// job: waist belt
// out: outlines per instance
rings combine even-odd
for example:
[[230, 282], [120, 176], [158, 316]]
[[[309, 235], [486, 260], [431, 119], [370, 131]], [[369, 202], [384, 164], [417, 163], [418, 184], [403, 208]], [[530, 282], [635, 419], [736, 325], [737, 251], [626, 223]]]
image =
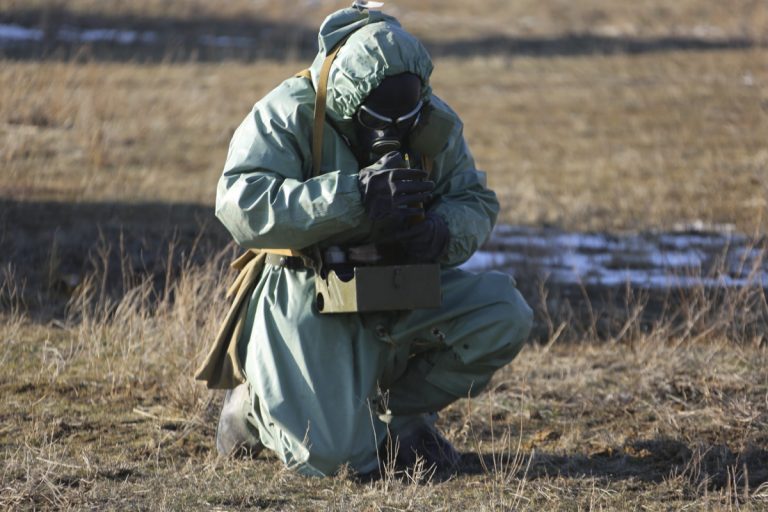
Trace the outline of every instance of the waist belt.
[[271, 265], [284, 267], [291, 270], [301, 270], [306, 268], [306, 265], [301, 257], [293, 256], [286, 256], [269, 253], [266, 256], [265, 263]]

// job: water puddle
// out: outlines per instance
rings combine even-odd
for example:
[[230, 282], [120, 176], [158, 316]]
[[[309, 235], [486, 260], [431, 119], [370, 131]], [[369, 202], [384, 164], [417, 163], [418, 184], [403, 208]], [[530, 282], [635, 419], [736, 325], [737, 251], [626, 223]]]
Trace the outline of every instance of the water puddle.
[[[88, 58], [144, 61], [187, 60], [216, 61], [224, 59], [254, 60], [259, 59], [313, 58], [317, 50], [316, 27], [294, 22], [280, 22], [257, 17], [210, 19], [191, 19], [120, 17], [107, 17], [94, 14], [77, 14], [63, 9], [52, 14], [42, 10], [0, 12], [0, 55], [13, 58], [63, 58], [83, 56]], [[520, 37], [497, 35], [481, 35], [477, 38], [453, 40], [423, 40], [433, 57], [448, 56], [499, 55], [522, 56], [584, 55], [626, 53], [634, 54], [674, 50], [706, 50], [747, 48], [761, 44], [748, 38], [730, 37], [710, 31], [694, 30], [687, 34], [656, 38], [643, 38], [595, 33], [549, 37]], [[315, 0], [304, 0], [305, 8], [309, 8]]]
[[31, 29], [18, 25], [0, 24], [0, 47], [9, 46], [42, 41], [44, 36], [43, 30], [37, 29]]
[[13, 58], [74, 57], [86, 49], [86, 54], [96, 58], [117, 59], [160, 60], [164, 59], [179, 60], [193, 59], [205, 61], [235, 58], [250, 60], [257, 58], [281, 58], [314, 53], [316, 49], [316, 34], [305, 27], [289, 24], [280, 24], [263, 20], [217, 20], [209, 23], [201, 20], [181, 20], [80, 17], [68, 14], [50, 18], [31, 16], [24, 20], [7, 19], [0, 23], [0, 54]]
[[[161, 40], [160, 34], [155, 31], [146, 31], [110, 28], [104, 28], [86, 29], [68, 25], [62, 25], [49, 37], [56, 42], [80, 44], [89, 44], [100, 43], [126, 45], [151, 45], [158, 44]], [[0, 24], [0, 47], [10, 47], [38, 43], [44, 40], [46, 35], [44, 30], [35, 28], [27, 28], [20, 25], [10, 24]], [[204, 35], [200, 35], [197, 39], [199, 44], [206, 46], [221, 47], [247, 47], [254, 46], [257, 42], [256, 38]]]
[[469, 270], [495, 269], [510, 273], [520, 280], [528, 280], [533, 276], [553, 287], [630, 288], [658, 291], [685, 288], [729, 288], [753, 286], [768, 288], [768, 263], [765, 240], [755, 240], [726, 228], [687, 227], [677, 231], [617, 235], [601, 233], [570, 233], [554, 229], [522, 227], [503, 225], [496, 228], [490, 239], [462, 268]]
[[[653, 328], [659, 322], [673, 322], [687, 330], [709, 332], [716, 321], [721, 334], [740, 339], [765, 338], [768, 321], [768, 238], [756, 239], [719, 226], [693, 226], [670, 231], [623, 234], [566, 232], [559, 229], [502, 225], [496, 228], [486, 245], [461, 267], [470, 271], [497, 270], [513, 275], [523, 296], [536, 312], [533, 339], [582, 339], [584, 333], [609, 338], [628, 334], [628, 323], [639, 328]], [[201, 225], [189, 219], [209, 219], [212, 215], [210, 205], [150, 203], [135, 204], [78, 202], [74, 203], [21, 201], [0, 197], [0, 228], [13, 243], [0, 256], [0, 267], [15, 272], [30, 304], [61, 311], [73, 291], [101, 261], [101, 254], [107, 254], [109, 271], [104, 278], [110, 293], [118, 294], [126, 280], [120, 275], [126, 267], [132, 276], [146, 276], [163, 286], [168, 277], [168, 247], [173, 247], [173, 276], [182, 272], [181, 262], [189, 263], [185, 255], [194, 254], [194, 264], [205, 264], [232, 241], [223, 226], [213, 222], [201, 237]], [[56, 266], [51, 268], [51, 246], [56, 250]], [[59, 219], [54, 223], [44, 221], [51, 218]]]
[[[134, 45], [156, 45], [162, 43], [164, 38], [158, 31], [108, 28], [85, 29], [63, 24], [50, 38], [54, 42], [74, 44], [113, 44], [129, 46]], [[33, 28], [28, 28], [18, 25], [0, 24], [0, 48], [33, 44], [42, 42], [46, 36], [44, 30]], [[226, 35], [200, 34], [195, 36], [194, 44], [205, 47], [218, 48], [253, 48], [259, 46], [260, 39], [239, 35]]]

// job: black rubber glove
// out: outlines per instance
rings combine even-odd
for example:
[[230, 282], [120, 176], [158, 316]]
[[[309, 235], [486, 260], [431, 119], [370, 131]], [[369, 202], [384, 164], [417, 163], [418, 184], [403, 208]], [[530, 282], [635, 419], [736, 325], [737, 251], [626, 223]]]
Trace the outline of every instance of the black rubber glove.
[[424, 170], [407, 168], [407, 163], [399, 152], [393, 151], [385, 155], [373, 164], [359, 171], [359, 185], [362, 201], [369, 218], [374, 221], [390, 220], [400, 224], [410, 217], [417, 217], [424, 213], [420, 203], [428, 201], [434, 188], [434, 182], [426, 180], [427, 174]]
[[421, 263], [436, 262], [447, 246], [450, 236], [446, 222], [438, 214], [427, 212], [424, 220], [406, 227], [394, 237], [400, 242], [410, 261]]

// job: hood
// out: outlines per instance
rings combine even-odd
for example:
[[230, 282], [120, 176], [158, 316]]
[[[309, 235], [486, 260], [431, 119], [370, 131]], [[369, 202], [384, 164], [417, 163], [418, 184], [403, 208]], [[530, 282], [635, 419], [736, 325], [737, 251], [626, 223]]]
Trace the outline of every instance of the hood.
[[319, 52], [310, 69], [313, 83], [317, 90], [321, 66], [327, 53], [346, 37], [350, 35], [338, 54], [331, 68], [328, 83], [327, 109], [329, 116], [338, 121], [349, 120], [372, 90], [376, 88], [386, 76], [409, 72], [420, 77], [423, 85], [422, 98], [428, 100], [431, 93], [429, 80], [433, 67], [430, 56], [420, 41], [404, 30], [395, 18], [375, 10], [348, 8], [336, 12], [327, 17], [321, 26], [319, 34]]

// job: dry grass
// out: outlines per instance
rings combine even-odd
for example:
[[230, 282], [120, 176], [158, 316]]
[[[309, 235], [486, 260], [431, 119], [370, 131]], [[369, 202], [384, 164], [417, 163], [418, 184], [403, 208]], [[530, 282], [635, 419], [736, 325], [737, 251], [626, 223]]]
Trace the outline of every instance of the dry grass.
[[[397, 16], [405, 26], [420, 36], [433, 40], [473, 39], [494, 35], [525, 36], [549, 36], [567, 33], [588, 33], [609, 36], [651, 37], [691, 36], [709, 38], [744, 38], [764, 40], [768, 31], [768, 6], [760, 0], [742, 0], [726, 3], [715, 0], [683, 0], [672, 3], [661, 0], [650, 0], [642, 2], [613, 2], [605, 0], [586, 0], [575, 4], [561, 0], [542, 2], [531, 0], [512, 2], [505, 0], [489, 0], [482, 3], [453, 0], [393, 0], [385, 3], [385, 11]], [[112, 0], [0, 0], [0, 10], [7, 11], [37, 9], [66, 9], [76, 13], [116, 16], [165, 17], [180, 19], [195, 19], [248, 18], [264, 20], [297, 22], [313, 28], [318, 26], [329, 12], [351, 5], [351, 0], [302, 0], [291, 2], [276, 2], [268, 0], [221, 0], [214, 5], [204, 0], [136, 0], [129, 2]]]
[[[537, 59], [487, 60], [470, 63], [444, 62], [437, 69], [436, 86], [451, 84], [445, 94], [466, 120], [468, 138], [480, 164], [491, 172], [491, 181], [503, 199], [505, 220], [533, 224], [545, 222], [577, 229], [622, 229], [666, 227], [681, 221], [733, 222], [745, 232], [765, 231], [768, 190], [768, 155], [764, 141], [768, 139], [768, 70], [763, 63], [768, 55], [763, 51], [746, 52], [676, 53], [657, 55]], [[479, 95], [460, 94], [479, 86]]]
[[[555, 342], [527, 347], [513, 364], [496, 375], [488, 393], [472, 401], [463, 400], [444, 410], [440, 424], [464, 453], [465, 471], [447, 481], [420, 482], [426, 473], [359, 484], [344, 473], [330, 480], [306, 479], [288, 472], [270, 455], [251, 461], [217, 459], [212, 448], [218, 398], [191, 378], [224, 308], [222, 262], [215, 260], [203, 267], [189, 267], [162, 292], [147, 281], [138, 281], [117, 301], [102, 293], [98, 278], [86, 281], [72, 300], [68, 320], [44, 326], [32, 323], [17, 311], [5, 315], [0, 328], [2, 371], [2, 423], [0, 447], [5, 463], [0, 478], [0, 505], [4, 508], [104, 508], [195, 509], [256, 507], [298, 510], [333, 509], [429, 510], [472, 506], [481, 510], [627, 509], [666, 510], [679, 507], [760, 510], [768, 498], [768, 379], [765, 373], [768, 349], [761, 341], [736, 343], [727, 337], [729, 318], [710, 326], [709, 335], [700, 336], [663, 323], [647, 334], [636, 328], [620, 341], [599, 342], [586, 336], [577, 346]], [[684, 324], [694, 325], [697, 308], [692, 308]], [[5, 291], [6, 300], [13, 303], [13, 294]]]
[[[241, 66], [225, 65], [172, 67], [110, 64], [37, 64], [5, 63], [2, 70], [5, 93], [0, 101], [3, 123], [0, 133], [2, 140], [0, 159], [4, 166], [1, 189], [4, 195], [22, 199], [56, 198], [69, 201], [106, 200], [136, 201], [141, 200], [208, 202], [232, 132], [253, 103], [242, 91], [266, 91], [277, 76], [285, 76], [287, 66], [263, 65], [264, 74], [248, 72]], [[239, 70], [241, 80], [229, 80]]]
[[[306, 62], [148, 65], [85, 62], [3, 62], [0, 71], [0, 365], [0, 509], [127, 509], [438, 510], [442, 509], [615, 510], [765, 510], [768, 506], [768, 394], [765, 291], [753, 288], [725, 293], [697, 290], [668, 298], [667, 308], [649, 320], [647, 297], [633, 297], [625, 311], [595, 311], [584, 303], [561, 307], [542, 293], [536, 302], [544, 343], [528, 346], [514, 363], [495, 376], [489, 393], [444, 410], [441, 425], [464, 453], [465, 472], [445, 482], [416, 483], [425, 473], [361, 484], [346, 474], [326, 480], [299, 478], [268, 455], [252, 461], [217, 459], [212, 447], [219, 395], [208, 393], [191, 378], [222, 313], [226, 253], [202, 248], [195, 234], [210, 216], [214, 188], [232, 131], [256, 99]], [[740, 231], [765, 235], [768, 188], [768, 50], [762, 48], [680, 52], [660, 45], [641, 55], [515, 56], [485, 54], [482, 44], [471, 58], [439, 58], [433, 85], [462, 115], [471, 147], [503, 202], [503, 220], [531, 224], [553, 223], [567, 229], [652, 229], [696, 220], [734, 224]], [[572, 32], [660, 41], [668, 37], [760, 40], [768, 31], [765, 2], [744, 0], [735, 7], [715, 0], [670, 2], [531, 2], [451, 3], [413, 0], [389, 4], [421, 36], [446, 42], [490, 36], [561, 39]], [[326, 11], [349, 2], [322, 1], [310, 14], [290, 3], [238, 0], [224, 2], [71, 0], [66, 9], [120, 16], [143, 14], [189, 19], [215, 11], [218, 17], [258, 16], [315, 25]], [[2, 11], [66, 4], [48, 0], [0, 1]], [[64, 300], [67, 309], [41, 313], [40, 305]], [[175, 225], [185, 244], [167, 249]]]
[[[658, 54], [543, 58], [484, 58], [439, 60], [433, 87], [462, 114], [472, 150], [503, 202], [503, 220], [528, 224], [551, 223], [570, 229], [643, 229], [699, 220], [732, 224], [746, 233], [766, 232], [768, 177], [768, 85], [767, 50], [682, 52]], [[0, 98], [0, 155], [5, 170], [0, 177], [0, 193], [23, 200], [58, 199], [67, 201], [154, 200], [210, 203], [230, 135], [255, 100], [305, 63], [216, 64], [143, 66], [126, 64], [5, 63], [0, 71], [0, 85], [7, 93]]]

